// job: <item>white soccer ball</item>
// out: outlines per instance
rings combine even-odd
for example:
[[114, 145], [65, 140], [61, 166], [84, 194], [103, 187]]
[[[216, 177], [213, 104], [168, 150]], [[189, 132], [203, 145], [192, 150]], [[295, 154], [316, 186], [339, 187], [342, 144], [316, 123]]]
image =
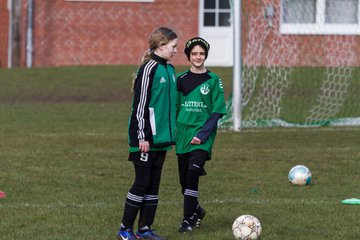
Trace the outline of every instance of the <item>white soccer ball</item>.
[[257, 239], [260, 237], [262, 229], [260, 221], [255, 217], [251, 215], [241, 215], [233, 222], [232, 229], [235, 239], [240, 240], [248, 240]]
[[312, 174], [308, 167], [307, 167], [303, 165], [296, 165], [289, 171], [288, 178], [291, 184], [292, 183], [294, 185], [309, 185], [311, 181], [312, 177]]

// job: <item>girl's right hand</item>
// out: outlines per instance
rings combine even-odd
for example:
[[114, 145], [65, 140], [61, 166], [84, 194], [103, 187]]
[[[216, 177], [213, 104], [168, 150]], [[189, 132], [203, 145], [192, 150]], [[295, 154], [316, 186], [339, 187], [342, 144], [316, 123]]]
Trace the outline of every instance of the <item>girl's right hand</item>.
[[145, 152], [145, 153], [149, 151], [150, 147], [149, 145], [149, 141], [139, 141], [139, 149], [141, 152]]

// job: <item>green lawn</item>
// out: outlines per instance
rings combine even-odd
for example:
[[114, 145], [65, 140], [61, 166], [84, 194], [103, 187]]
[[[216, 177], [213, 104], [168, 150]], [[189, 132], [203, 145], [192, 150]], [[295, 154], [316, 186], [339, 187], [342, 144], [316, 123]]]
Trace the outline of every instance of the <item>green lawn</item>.
[[[123, 209], [124, 199], [134, 177], [133, 165], [127, 161], [127, 120], [130, 108], [131, 97], [129, 93], [134, 66], [101, 66], [60, 68], [0, 70], [0, 190], [5, 191], [8, 197], [0, 200], [0, 239], [9, 240], [27, 239], [32, 240], [90, 240], [115, 239]], [[287, 128], [251, 129], [240, 132], [220, 131], [216, 141], [212, 160], [206, 164], [207, 176], [201, 178], [200, 199], [208, 213], [200, 229], [191, 234], [181, 234], [177, 232], [182, 213], [182, 198], [178, 181], [176, 159], [173, 151], [169, 152], [164, 168], [160, 194], [160, 201], [154, 227], [158, 233], [172, 240], [183, 239], [203, 240], [214, 239], [232, 239], [231, 225], [235, 218], [243, 214], [252, 214], [260, 220], [263, 228], [262, 239], [288, 239], [297, 240], [360, 239], [359, 219], [360, 205], [340, 205], [342, 199], [353, 197], [360, 198], [360, 137], [360, 127], [323, 127], [319, 128]], [[288, 171], [296, 164], [304, 164], [313, 171], [313, 183], [307, 187], [294, 187], [289, 184], [287, 178]], [[231, 68], [216, 68], [223, 78], [227, 96], [229, 93]]]

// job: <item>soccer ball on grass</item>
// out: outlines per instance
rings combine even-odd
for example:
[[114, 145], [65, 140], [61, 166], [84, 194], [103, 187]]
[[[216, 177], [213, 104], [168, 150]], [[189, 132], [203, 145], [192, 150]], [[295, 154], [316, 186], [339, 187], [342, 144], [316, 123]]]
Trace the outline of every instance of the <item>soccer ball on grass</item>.
[[306, 166], [302, 165], [296, 165], [289, 171], [288, 178], [291, 184], [296, 185], [300, 185], [298, 186], [305, 185], [309, 185], [311, 181], [312, 177], [311, 171]]
[[235, 239], [240, 240], [250, 240], [257, 239], [260, 237], [262, 229], [260, 221], [255, 217], [251, 215], [241, 215], [233, 222], [232, 229]]

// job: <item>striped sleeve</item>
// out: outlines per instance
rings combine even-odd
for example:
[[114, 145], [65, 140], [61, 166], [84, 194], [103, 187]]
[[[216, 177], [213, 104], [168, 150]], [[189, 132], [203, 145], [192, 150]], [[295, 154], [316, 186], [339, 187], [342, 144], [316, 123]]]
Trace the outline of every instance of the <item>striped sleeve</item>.
[[141, 83], [139, 100], [136, 113], [136, 116], [138, 124], [138, 137], [139, 141], [145, 141], [146, 138], [144, 130], [146, 125], [146, 121], [145, 117], [146, 107], [148, 104], [150, 100], [148, 95], [148, 91], [150, 80], [150, 74], [153, 69], [156, 65], [156, 61], [151, 60], [145, 65], [144, 70], [141, 79]]

